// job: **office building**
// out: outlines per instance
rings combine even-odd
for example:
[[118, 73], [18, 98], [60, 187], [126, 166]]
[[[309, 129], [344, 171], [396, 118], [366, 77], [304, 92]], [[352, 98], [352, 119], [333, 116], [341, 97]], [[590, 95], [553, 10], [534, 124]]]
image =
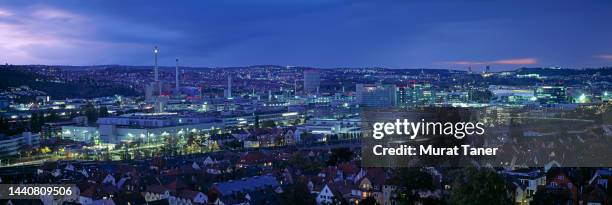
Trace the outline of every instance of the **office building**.
[[540, 103], [543, 104], [559, 104], [566, 103], [567, 101], [567, 97], [566, 88], [561, 86], [540, 86], [535, 89], [535, 96]]
[[6, 157], [18, 155], [22, 151], [32, 148], [36, 148], [39, 146], [40, 138], [38, 134], [33, 134], [30, 132], [24, 132], [18, 135], [12, 136], [8, 136], [0, 135], [0, 157]]
[[396, 85], [371, 84], [356, 84], [356, 98], [357, 102], [360, 106], [373, 107], [388, 107], [395, 106], [397, 101], [396, 92]]
[[112, 144], [116, 144], [123, 141], [133, 141], [140, 140], [146, 142], [158, 142], [163, 143], [163, 139], [167, 137], [181, 137], [190, 132], [198, 133], [223, 128], [222, 123], [214, 119], [200, 116], [180, 115], [172, 113], [136, 113], [113, 117], [98, 118], [97, 126], [75, 126], [77, 125], [62, 126], [62, 138], [76, 141], [89, 142], [87, 143], [98, 142]]
[[227, 87], [225, 91], [225, 98], [228, 99], [232, 99], [232, 80], [231, 75], [228, 75], [227, 78]]
[[[396, 91], [397, 101], [397, 105], [403, 106], [426, 105], [432, 104], [436, 102], [436, 96], [431, 84], [425, 83], [417, 83], [406, 86], [402, 86], [398, 87]], [[445, 93], [438, 96], [441, 97], [443, 102], [446, 102], [449, 93]]]
[[316, 70], [305, 70], [304, 73], [304, 92], [307, 93], [312, 94], [316, 94], [320, 86], [320, 72]]
[[491, 85], [488, 89], [493, 95], [493, 100], [495, 103], [508, 104], [513, 104], [520, 105], [532, 103], [536, 101], [536, 98], [533, 89], [523, 87], [507, 86], [503, 86]]

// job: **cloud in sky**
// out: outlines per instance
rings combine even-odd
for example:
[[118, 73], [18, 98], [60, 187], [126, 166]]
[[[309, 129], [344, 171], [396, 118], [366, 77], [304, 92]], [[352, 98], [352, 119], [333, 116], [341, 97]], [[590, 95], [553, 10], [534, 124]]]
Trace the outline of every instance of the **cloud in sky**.
[[522, 58], [518, 59], [509, 59], [493, 61], [492, 63], [494, 64], [509, 65], [530, 65], [537, 64], [537, 60], [534, 58]]
[[53, 8], [45, 7], [41, 8], [38, 8], [33, 10], [31, 14], [31, 16], [43, 21], [78, 21], [84, 19], [80, 16], [78, 16], [69, 12]]
[[598, 58], [610, 61], [612, 61], [612, 54], [605, 54], [597, 56]]
[[[323, 67], [340, 67], [381, 66], [393, 68], [453, 68], [487, 64], [496, 65], [493, 69], [510, 69], [521, 65], [538, 66], [565, 66], [572, 67], [599, 66], [610, 64], [608, 58], [592, 58], [597, 55], [611, 53], [612, 15], [608, 10], [612, 2], [529, 2], [445, 1], [429, 2], [387, 1], [378, 2], [334, 0], [330, 1], [200, 1], [181, 2], [105, 1], [63, 1], [53, 2], [32, 0], [18, 1], [0, 1], [0, 63], [7, 61], [14, 64], [63, 64], [76, 65], [109, 64], [151, 65], [152, 46], [160, 46], [160, 64], [171, 65], [176, 57], [187, 66], [238, 66], [260, 64], [301, 65]], [[446, 62], [449, 59], [496, 59], [500, 60]], [[529, 56], [525, 58], [508, 59], [508, 56]]]
[[[28, 9], [18, 10], [10, 15], [5, 15], [0, 18], [0, 41], [3, 42], [0, 46], [0, 52], [4, 53], [7, 59], [28, 62], [53, 62], [53, 59], [46, 58], [54, 53], [61, 52], [74, 52], [71, 47], [81, 44], [86, 43], [85, 39], [76, 37], [79, 35], [88, 35], [81, 32], [87, 27], [87, 20], [76, 15], [64, 11], [46, 7], [38, 7]], [[2, 11], [7, 9], [0, 9]]]
[[[34, 47], [61, 47], [65, 41], [60, 33], [76, 25], [69, 25], [65, 23], [53, 23], [49, 11], [39, 10], [37, 9], [24, 15], [16, 15], [4, 8], [0, 8], [0, 17], [0, 41], [3, 42], [0, 46], [0, 52], [5, 53], [7, 59], [17, 59], [25, 61], [35, 61], [36, 59], [29, 48]], [[55, 16], [60, 15], [56, 11]]]
[[7, 10], [1, 9], [0, 10], [0, 17], [7, 17], [12, 15], [12, 13]]
[[506, 59], [490, 61], [454, 61], [444, 62], [444, 64], [455, 65], [533, 65], [538, 63], [537, 59], [535, 58], [518, 58], [516, 59]]
[[[126, 60], [117, 60], [123, 57], [129, 57], [140, 51], [133, 51], [149, 49], [137, 43], [131, 42], [111, 41], [99, 36], [106, 29], [112, 29], [102, 24], [104, 19], [94, 16], [89, 16], [58, 8], [47, 6], [36, 5], [17, 9], [9, 10], [5, 8], [0, 8], [0, 43], [0, 53], [4, 54], [0, 60], [5, 60], [12, 63], [25, 64], [63, 64], [76, 65], [120, 63]], [[122, 26], [131, 27], [139, 26], [123, 23]], [[141, 28], [141, 31], [146, 31], [146, 28]]]

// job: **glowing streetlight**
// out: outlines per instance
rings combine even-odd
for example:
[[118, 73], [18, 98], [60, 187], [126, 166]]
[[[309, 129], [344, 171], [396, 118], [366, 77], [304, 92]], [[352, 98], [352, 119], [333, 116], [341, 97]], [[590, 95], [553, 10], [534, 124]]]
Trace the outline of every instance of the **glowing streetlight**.
[[582, 103], [586, 103], [587, 99], [586, 95], [584, 93], [580, 95], [578, 99], [579, 102]]

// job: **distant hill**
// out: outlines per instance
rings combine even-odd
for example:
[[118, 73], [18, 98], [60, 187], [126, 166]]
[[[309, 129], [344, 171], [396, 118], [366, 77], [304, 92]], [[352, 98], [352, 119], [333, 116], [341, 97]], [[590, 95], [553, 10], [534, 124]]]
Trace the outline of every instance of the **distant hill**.
[[612, 66], [607, 68], [602, 68], [580, 69], [564, 69], [542, 68], [520, 68], [516, 70], [516, 74], [538, 74], [541, 76], [560, 76], [583, 75], [593, 75], [599, 73], [599, 75], [605, 76], [612, 75]]
[[87, 81], [79, 82], [72, 82], [62, 83], [49, 81], [46, 76], [43, 76], [32, 72], [3, 68], [0, 71], [0, 89], [6, 89], [9, 87], [17, 87], [25, 85], [31, 88], [45, 92], [54, 99], [73, 98], [89, 98], [96, 97], [111, 96], [116, 94], [128, 96], [134, 96], [139, 94], [133, 89], [121, 86], [100, 86], [91, 84]]

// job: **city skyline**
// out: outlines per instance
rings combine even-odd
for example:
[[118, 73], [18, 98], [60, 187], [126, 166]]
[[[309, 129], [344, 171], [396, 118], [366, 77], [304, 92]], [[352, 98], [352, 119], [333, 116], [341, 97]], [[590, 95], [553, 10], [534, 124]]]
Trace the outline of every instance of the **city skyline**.
[[437, 2], [431, 3], [386, 1], [381, 3], [335, 1], [295, 2], [190, 2], [179, 5], [175, 4], [128, 2], [119, 6], [103, 2], [69, 2], [51, 3], [27, 1], [23, 2], [5, 2], [0, 8], [0, 40], [6, 42], [0, 47], [2, 63], [17, 64], [86, 65], [105, 65], [110, 64], [152, 66], [152, 48], [157, 44], [160, 48], [160, 65], [172, 66], [176, 58], [181, 59], [181, 65], [192, 67], [228, 67], [271, 64], [280, 65], [309, 66], [323, 68], [346, 67], [429, 68], [465, 70], [469, 67], [479, 68], [491, 65], [492, 71], [507, 70], [522, 67], [553, 67], [581, 68], [610, 66], [612, 62], [612, 41], [606, 38], [612, 33], [609, 23], [612, 16], [605, 11], [611, 2], [543, 2], [524, 4], [513, 2]]
[[135, 0], [118, 2], [105, 0], [17, 1], [0, 0], [0, 204], [30, 204], [236, 205], [257, 204], [336, 205], [447, 204], [609, 204], [612, 200], [612, 117], [612, 1], [458, 1], [348, 0], [184, 1], [176, 2]]

